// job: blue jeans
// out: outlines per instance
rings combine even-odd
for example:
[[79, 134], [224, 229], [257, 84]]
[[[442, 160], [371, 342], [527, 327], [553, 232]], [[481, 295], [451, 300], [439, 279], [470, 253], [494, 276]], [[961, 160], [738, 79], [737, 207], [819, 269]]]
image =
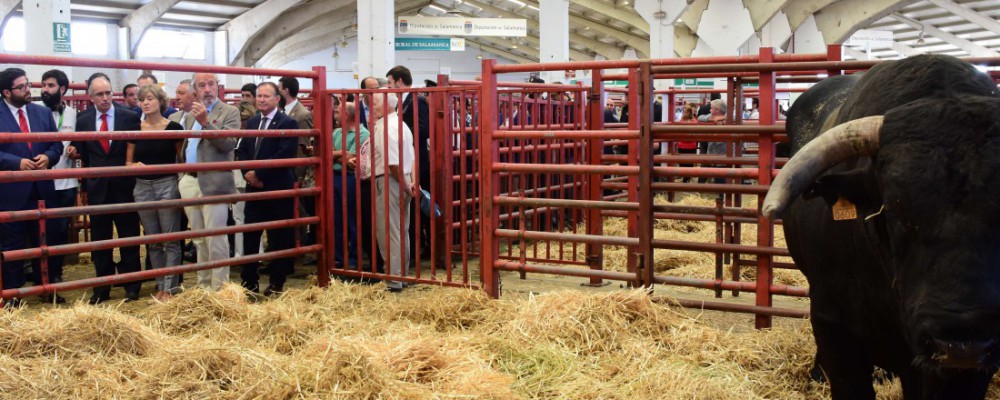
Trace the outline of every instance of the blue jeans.
[[[339, 171], [334, 171], [333, 183], [334, 193], [334, 251], [336, 263], [341, 269], [348, 264], [352, 267], [357, 267], [357, 230], [356, 219], [357, 210], [355, 174], [348, 173], [344, 179]], [[347, 215], [346, 225], [348, 242], [347, 252], [349, 261], [345, 264], [343, 259], [344, 253], [344, 199], [346, 199]]]

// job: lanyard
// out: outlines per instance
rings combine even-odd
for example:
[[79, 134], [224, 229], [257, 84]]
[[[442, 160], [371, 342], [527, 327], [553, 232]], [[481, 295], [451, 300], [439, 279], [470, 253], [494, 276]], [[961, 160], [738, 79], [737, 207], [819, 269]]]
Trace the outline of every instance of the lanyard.
[[59, 116], [58, 130], [61, 130], [63, 123], [63, 119], [64, 113], [60, 113]]

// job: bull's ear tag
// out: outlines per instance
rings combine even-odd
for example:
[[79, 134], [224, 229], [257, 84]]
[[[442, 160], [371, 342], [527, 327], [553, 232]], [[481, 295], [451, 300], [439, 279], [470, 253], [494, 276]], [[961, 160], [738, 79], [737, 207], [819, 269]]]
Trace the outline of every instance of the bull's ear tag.
[[845, 198], [841, 196], [832, 207], [833, 219], [837, 221], [856, 219], [857, 217], [857, 213], [856, 206]]

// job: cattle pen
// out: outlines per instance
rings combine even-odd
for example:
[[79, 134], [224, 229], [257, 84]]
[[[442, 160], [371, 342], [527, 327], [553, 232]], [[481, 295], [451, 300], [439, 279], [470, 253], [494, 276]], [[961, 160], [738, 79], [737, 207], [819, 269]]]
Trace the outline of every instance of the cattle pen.
[[[784, 398], [794, 392], [805, 397], [829, 395], [824, 388], [807, 382], [812, 348], [807, 327], [777, 325], [772, 317], [808, 318], [804, 280], [776, 282], [775, 276], [796, 270], [779, 233], [781, 221], [770, 221], [758, 212], [771, 181], [788, 159], [781, 146], [788, 141], [781, 115], [783, 99], [828, 76], [864, 71], [877, 61], [841, 61], [841, 47], [833, 44], [825, 54], [776, 54], [768, 47], [755, 56], [505, 65], [483, 60], [481, 81], [452, 80], [442, 74], [435, 89], [345, 89], [328, 87], [323, 66], [301, 71], [0, 54], [0, 63], [300, 77], [312, 81], [308, 102], [317, 125], [312, 129], [42, 133], [0, 133], [0, 142], [207, 138], [310, 137], [316, 141], [316, 155], [280, 160], [223, 162], [159, 166], [0, 172], [0, 182], [131, 176], [146, 174], [315, 166], [316, 187], [128, 204], [88, 205], [84, 194], [76, 207], [0, 212], [0, 223], [28, 221], [39, 226], [38, 246], [3, 252], [0, 261], [38, 260], [42, 283], [2, 290], [2, 299], [23, 298], [311, 254], [318, 256], [315, 268], [296, 265], [308, 284], [277, 299], [254, 304], [235, 284], [213, 294], [198, 290], [121, 315], [115, 310], [80, 306], [32, 317], [25, 309], [6, 315], [0, 360], [12, 366], [5, 374], [41, 377], [17, 390], [0, 377], [0, 392], [36, 397], [72, 393], [81, 398], [101, 398], [100, 384], [122, 397], [144, 397], [143, 385], [161, 388], [153, 397], [228, 397], [233, 391], [259, 398], [376, 398], [385, 393], [412, 393], [401, 398], [434, 398], [445, 394], [492, 398], [652, 398], [672, 390], [705, 398]], [[359, 252], [348, 261], [348, 221], [335, 222], [335, 204], [360, 222], [360, 192], [353, 203], [335, 200], [334, 179], [355, 180], [356, 185], [375, 185], [334, 166], [337, 154], [332, 140], [338, 100], [421, 94], [429, 99], [430, 149], [423, 182], [434, 218], [414, 218], [416, 267], [398, 272], [382, 268]], [[308, 225], [317, 231], [316, 244], [304, 244], [299, 236], [291, 249], [115, 275], [48, 282], [48, 257], [130, 246]], [[215, 203], [233, 203], [277, 198], [316, 203], [316, 215], [213, 229], [88, 241], [88, 216]], [[759, 119], [749, 120], [733, 105], [722, 124], [678, 122], [673, 109], [686, 96], [714, 93], [725, 93], [734, 105], [759, 98]], [[755, 330], [724, 333], [697, 325], [664, 305], [753, 317]], [[503, 75], [528, 71], [589, 71], [590, 84], [539, 84], [504, 81]], [[47, 245], [46, 220], [69, 217], [77, 229], [70, 244]], [[378, 287], [342, 283], [374, 280], [412, 283], [423, 298], [394, 297]], [[536, 296], [531, 277], [554, 277], [579, 289]], [[726, 89], [657, 88], [656, 83], [724, 78]], [[720, 142], [719, 154], [688, 154], [678, 151], [678, 142]], [[628, 122], [604, 122], [605, 98], [627, 105]], [[616, 362], [629, 369], [655, 368], [633, 380], [621, 377]], [[677, 387], [655, 381], [664, 375], [679, 381], [690, 374], [691, 382]], [[700, 276], [680, 272], [696, 254]], [[973, 65], [1000, 66], [1000, 58], [974, 58]], [[720, 365], [717, 377], [693, 367], [702, 364]], [[734, 389], [721, 383], [736, 376], [747, 380]], [[677, 361], [667, 354], [683, 350], [697, 354]], [[248, 350], [229, 347], [244, 340], [260, 346]], [[104, 358], [122, 363], [114, 370], [98, 365]], [[65, 355], [74, 361], [68, 367], [50, 359]], [[731, 344], [705, 352], [703, 342]], [[529, 296], [504, 296], [513, 287]], [[165, 380], [201, 382], [185, 387]], [[684, 364], [672, 370], [663, 360]], [[95, 342], [82, 351], [76, 342]], [[711, 364], [730, 356], [735, 362]], [[888, 382], [885, 392], [899, 391]]]

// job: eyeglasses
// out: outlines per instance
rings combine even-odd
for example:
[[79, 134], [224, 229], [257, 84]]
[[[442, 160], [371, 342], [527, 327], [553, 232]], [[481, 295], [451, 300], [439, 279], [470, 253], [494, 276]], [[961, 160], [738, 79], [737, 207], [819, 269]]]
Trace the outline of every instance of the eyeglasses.
[[26, 91], [29, 89], [30, 89], [30, 82], [26, 82], [26, 83], [12, 87], [11, 90], [15, 90]]

